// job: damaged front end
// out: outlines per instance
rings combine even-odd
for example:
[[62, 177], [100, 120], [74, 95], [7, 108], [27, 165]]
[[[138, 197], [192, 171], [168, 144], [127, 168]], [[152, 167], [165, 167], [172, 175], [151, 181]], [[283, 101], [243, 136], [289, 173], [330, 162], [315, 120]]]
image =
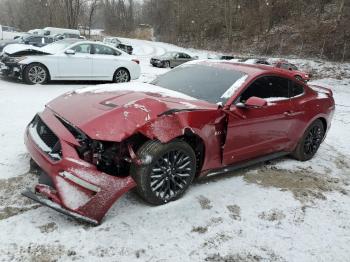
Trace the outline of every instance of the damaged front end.
[[3, 54], [0, 61], [0, 71], [3, 76], [10, 77], [19, 78], [21, 77], [22, 67], [22, 65], [18, 63], [26, 58], [27, 57], [16, 57], [8, 56], [7, 54]]
[[45, 110], [42, 114], [36, 116], [28, 126], [25, 136], [25, 143], [33, 159], [43, 171], [37, 184], [33, 190], [28, 190], [22, 194], [29, 198], [64, 214], [95, 225], [99, 224], [109, 209], [117, 199], [136, 185], [134, 181], [129, 175], [129, 169], [132, 162], [141, 164], [134, 154], [133, 148], [143, 137], [137, 135], [122, 143], [107, 142], [92, 140], [76, 127], [59, 117], [49, 110]]
[[25, 66], [25, 65], [21, 63], [24, 60], [28, 58], [28, 56], [34, 56], [49, 55], [49, 54], [36, 49], [29, 49], [25, 50], [20, 50], [15, 52], [7, 53], [3, 53], [0, 57], [0, 74], [6, 77], [17, 78], [22, 78], [22, 73]]

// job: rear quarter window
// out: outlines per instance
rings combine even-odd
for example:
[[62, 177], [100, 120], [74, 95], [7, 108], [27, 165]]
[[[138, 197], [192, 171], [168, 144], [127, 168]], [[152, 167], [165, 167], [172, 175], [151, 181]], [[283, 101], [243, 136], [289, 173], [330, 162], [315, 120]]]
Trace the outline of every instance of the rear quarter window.
[[302, 95], [304, 92], [304, 87], [301, 85], [295, 82], [293, 82], [291, 90], [290, 98], [291, 96], [291, 98]]

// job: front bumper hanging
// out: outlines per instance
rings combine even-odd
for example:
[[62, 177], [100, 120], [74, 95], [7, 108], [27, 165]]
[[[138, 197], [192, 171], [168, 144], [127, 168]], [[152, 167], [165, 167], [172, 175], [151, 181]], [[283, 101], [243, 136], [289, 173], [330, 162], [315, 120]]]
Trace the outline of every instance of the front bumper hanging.
[[54, 210], [63, 214], [71, 217], [77, 220], [82, 222], [91, 224], [95, 226], [99, 225], [101, 223], [100, 222], [81, 215], [68, 210], [64, 208], [58, 204], [52, 201], [33, 192], [28, 188], [26, 191], [22, 192], [22, 195], [38, 203], [53, 209]]

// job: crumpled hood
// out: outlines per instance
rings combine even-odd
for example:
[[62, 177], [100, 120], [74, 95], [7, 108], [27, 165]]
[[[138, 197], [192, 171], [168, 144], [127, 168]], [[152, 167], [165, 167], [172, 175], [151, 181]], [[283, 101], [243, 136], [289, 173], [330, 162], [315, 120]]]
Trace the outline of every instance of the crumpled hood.
[[148, 122], [158, 118], [160, 114], [173, 109], [187, 110], [206, 109], [217, 109], [217, 105], [195, 99], [184, 94], [173, 91], [149, 84], [133, 82], [133, 83], [100, 85], [77, 90], [63, 95], [50, 102], [47, 106], [58, 115], [80, 129], [92, 139], [108, 141], [122, 141], [133, 134]]
[[21, 52], [32, 52], [41, 53], [45, 54], [46, 53], [42, 51], [41, 48], [30, 45], [20, 44], [12, 44], [7, 46], [6, 46], [3, 51], [3, 52], [8, 54], [11, 55]]

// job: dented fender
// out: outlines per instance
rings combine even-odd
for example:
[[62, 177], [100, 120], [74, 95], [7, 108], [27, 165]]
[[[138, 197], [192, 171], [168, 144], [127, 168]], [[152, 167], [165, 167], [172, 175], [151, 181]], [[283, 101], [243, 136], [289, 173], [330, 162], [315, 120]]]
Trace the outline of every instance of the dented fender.
[[203, 142], [205, 151], [205, 155], [211, 155], [211, 158], [204, 158], [202, 170], [214, 168], [221, 166], [222, 154], [222, 148], [225, 141], [226, 129], [226, 115], [220, 108], [215, 110], [207, 110], [185, 111], [169, 115], [164, 115], [153, 120], [141, 127], [137, 131], [152, 140], [156, 139], [163, 143], [167, 143], [176, 138], [184, 136], [189, 133], [198, 136]]

